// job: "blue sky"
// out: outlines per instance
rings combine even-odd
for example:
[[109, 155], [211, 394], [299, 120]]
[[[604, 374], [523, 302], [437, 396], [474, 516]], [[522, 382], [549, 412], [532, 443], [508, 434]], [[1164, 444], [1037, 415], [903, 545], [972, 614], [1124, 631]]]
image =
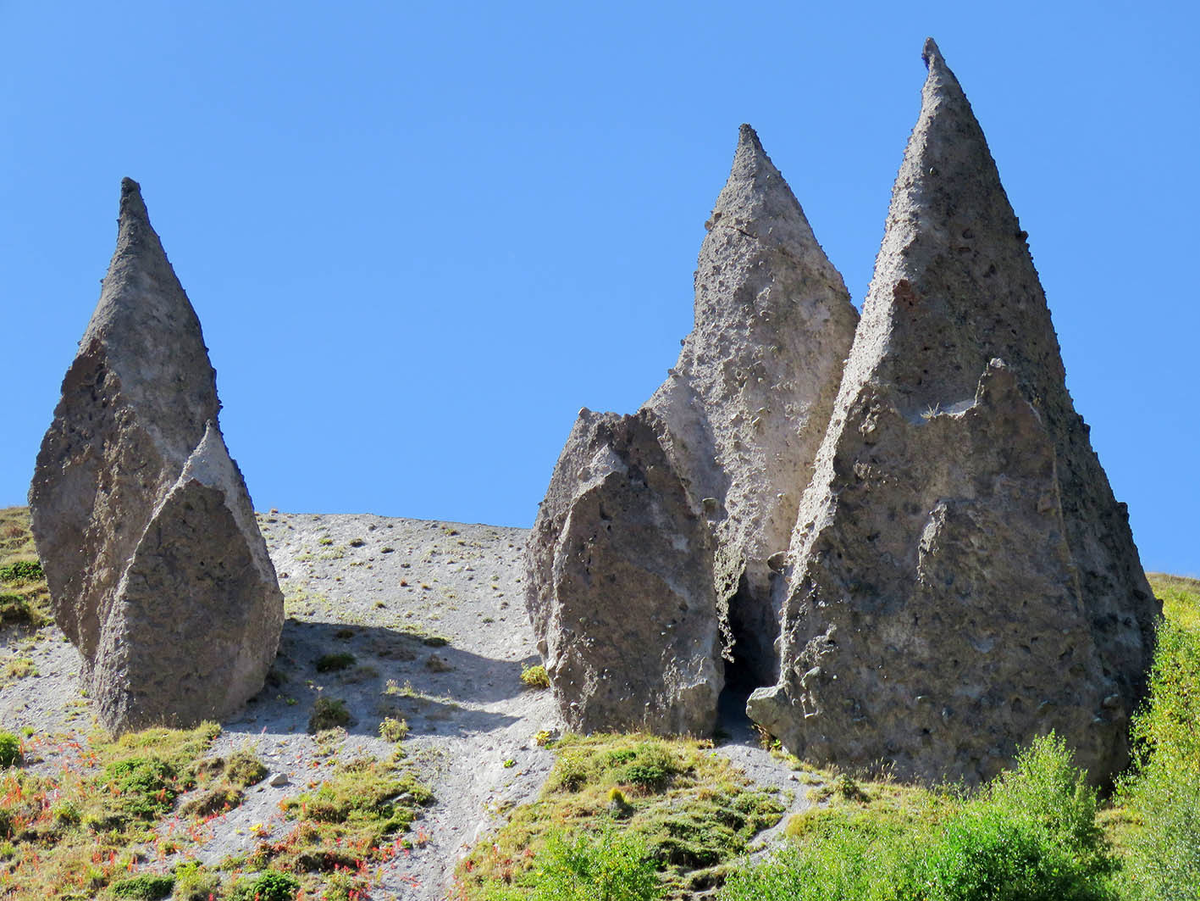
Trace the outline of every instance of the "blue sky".
[[139, 180], [154, 224], [201, 319], [218, 377], [224, 431], [258, 507], [301, 512], [356, 512], [528, 526], [579, 407], [632, 412], [662, 380], [691, 324], [692, 276], [706, 218], [727, 175], [740, 122], [750, 121], [796, 193], [824, 247], [859, 304], [866, 292], [896, 170], [920, 104], [922, 39], [933, 34], [974, 104], [1041, 273], [1064, 354], [1070, 388], [1119, 499], [1126, 500], [1146, 567], [1200, 575], [1198, 425], [1192, 390], [1200, 311], [1195, 283], [1200, 92], [1195, 3], [502, 4], [216, 3], [0, 3], [0, 235], [6, 391], [0, 452], [0, 505], [23, 504], [36, 453], [113, 249], [120, 177]]

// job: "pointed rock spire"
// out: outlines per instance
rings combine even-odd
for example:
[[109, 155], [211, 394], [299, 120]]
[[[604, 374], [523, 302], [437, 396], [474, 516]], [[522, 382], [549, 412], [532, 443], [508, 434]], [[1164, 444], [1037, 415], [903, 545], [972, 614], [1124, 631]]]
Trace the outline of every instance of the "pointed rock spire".
[[749, 125], [742, 125], [731, 173], [716, 202], [700, 252], [695, 281], [695, 325], [670, 376], [645, 405], [662, 415], [681, 450], [677, 455], [683, 476], [699, 498], [712, 498], [716, 509], [710, 518], [717, 537], [714, 581], [722, 608], [728, 606], [731, 670], [744, 689], [770, 683], [777, 675], [778, 590], [772, 556], [786, 552], [800, 500], [829, 417], [858, 318], [840, 274], [824, 254], [798, 201]]
[[1053, 727], [1077, 748], [1077, 760], [1100, 782], [1124, 765], [1126, 720], [1142, 694], [1156, 608], [1125, 520], [1072, 405], [1049, 311], [1021, 230], [970, 104], [932, 40], [923, 51], [928, 68], [922, 107], [895, 184], [881, 251], [836, 404], [793, 535], [782, 635], [784, 666], [778, 685], [752, 694], [747, 711], [798, 755], [853, 766], [894, 759], [900, 777], [985, 779], [1009, 762], [1018, 745]]
[[[146, 542], [170, 544], [181, 537], [163, 531], [162, 508], [198, 447], [224, 446], [216, 424], [219, 408], [215, 380], [198, 319], [150, 223], [137, 182], [123, 180], [117, 246], [102, 287], [101, 296], [63, 384], [62, 396], [41, 448], [30, 493], [33, 532], [48, 581], [56, 621], [84, 657], [84, 681], [99, 699], [104, 725], [117, 731], [154, 721], [189, 722], [196, 709], [178, 693], [151, 691], [131, 680], [129, 670], [114, 668], [112, 655], [102, 653], [102, 634], [112, 643], [128, 642], [122, 660], [135, 660], [146, 639], [129, 631], [127, 578], [131, 559], [141, 559], [142, 588], [155, 583]], [[259, 687], [274, 654], [282, 620], [282, 599], [260, 535], [239, 475], [225, 480], [226, 507], [244, 512], [234, 517], [241, 546], [256, 562], [254, 588], [231, 596], [232, 602], [258, 612], [243, 621], [268, 623], [248, 638], [257, 655], [254, 665], [239, 673], [234, 690], [213, 673], [207, 691], [240, 694], [257, 678]], [[205, 590], [197, 583], [164, 585], [161, 593], [141, 599], [155, 609], [154, 622], [184, 621]], [[206, 639], [203, 633], [185, 636], [172, 633], [187, 657]], [[117, 685], [144, 700], [112, 706]], [[231, 540], [228, 531], [212, 528], [209, 540]], [[201, 705], [207, 717], [217, 707]], [[161, 674], [169, 682], [179, 672]]]
[[[711, 728], [725, 672], [748, 688], [776, 677], [774, 571], [768, 561], [785, 551], [799, 501], [828, 418], [857, 317], [841, 278], [818, 244], [799, 204], [749, 126], [742, 125], [730, 175], [708, 222], [695, 277], [695, 326], [667, 380], [634, 418], [583, 413], [561, 455], [530, 540], [526, 599], [559, 703], [573, 728], [613, 728], [632, 724], [662, 732], [704, 732]], [[633, 684], [618, 678], [614, 661], [638, 660], [642, 671]]]

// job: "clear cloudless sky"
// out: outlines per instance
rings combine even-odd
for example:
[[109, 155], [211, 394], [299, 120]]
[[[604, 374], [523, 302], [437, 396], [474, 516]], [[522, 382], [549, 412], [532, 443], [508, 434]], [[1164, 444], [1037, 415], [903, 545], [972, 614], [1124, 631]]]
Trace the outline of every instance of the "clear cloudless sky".
[[1200, 421], [1195, 400], [1200, 304], [1196, 284], [1200, 141], [1200, 6], [1192, 2], [1036, 2], [662, 3], [158, 2], [0, 2], [0, 255], [3, 399], [0, 420], [0, 506], [24, 504], [37, 450], [113, 250], [120, 178], [140, 181], [153, 222], [201, 320], [218, 376], [224, 434], [260, 510], [352, 512], [529, 526], [579, 407], [632, 413], [664, 378], [692, 321], [692, 275], [706, 217], [728, 173], [740, 122], [751, 122], [793, 189], [858, 305], [866, 294], [896, 170], [920, 105], [922, 39], [934, 35], [975, 107], [1043, 280], [1064, 354], [1069, 386], [1118, 497], [1127, 502], [1145, 566], [1200, 575]]

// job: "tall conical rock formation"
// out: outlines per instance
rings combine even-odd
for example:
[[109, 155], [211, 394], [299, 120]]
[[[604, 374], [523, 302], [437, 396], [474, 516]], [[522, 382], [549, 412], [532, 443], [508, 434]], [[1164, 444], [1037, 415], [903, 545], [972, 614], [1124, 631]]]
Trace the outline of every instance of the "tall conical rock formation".
[[775, 647], [779, 612], [772, 599], [776, 571], [771, 557], [787, 550], [803, 490], [827, 424], [858, 319], [841, 276], [823, 252], [799, 203], [749, 125], [742, 125], [731, 173], [708, 222], [695, 277], [695, 324], [670, 375], [646, 404], [668, 422], [683, 475], [696, 497], [717, 500], [711, 516], [716, 538], [714, 582], [720, 604], [728, 607], [734, 654], [749, 686], [770, 684], [779, 673]]
[[1034, 265], [984, 137], [958, 82], [931, 39], [923, 50], [928, 69], [922, 108], [895, 185], [882, 248], [833, 414], [793, 535], [781, 637], [784, 663], [778, 685], [752, 694], [747, 711], [794, 752], [813, 760], [860, 767], [891, 760], [899, 777], [985, 779], [1011, 761], [1017, 745], [1053, 728], [1069, 741], [1096, 782], [1109, 777], [1127, 760], [1127, 719], [1142, 695], [1158, 607], [1142, 572], [1123, 505], [1117, 503], [1068, 393], [1057, 339]]
[[841, 278], [822, 252], [801, 208], [750, 127], [742, 126], [731, 173], [708, 223], [695, 278], [695, 326], [667, 380], [634, 417], [582, 412], [556, 466], [529, 543], [526, 600], [560, 706], [572, 728], [644, 728], [659, 732], [711, 732], [728, 660], [738, 660], [750, 684], [767, 684], [775, 678], [774, 639], [779, 629], [772, 588], [832, 405], [857, 318]]
[[220, 403], [199, 322], [150, 223], [137, 183], [123, 180], [117, 245], [97, 306], [62, 385], [62, 397], [41, 447], [30, 493], [33, 532], [48, 580], [56, 622], [82, 653], [85, 677], [105, 726], [116, 732], [153, 724], [187, 724], [227, 714], [260, 689], [278, 645], [283, 616], [282, 597], [241, 476], [225, 448], [217, 423]]

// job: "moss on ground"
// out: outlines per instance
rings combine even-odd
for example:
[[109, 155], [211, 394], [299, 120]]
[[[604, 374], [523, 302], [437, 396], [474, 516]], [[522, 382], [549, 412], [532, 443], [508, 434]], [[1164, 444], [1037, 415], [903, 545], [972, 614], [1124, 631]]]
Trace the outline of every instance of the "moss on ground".
[[644, 735], [605, 734], [586, 737], [568, 736], [553, 744], [557, 759], [539, 800], [513, 810], [509, 823], [475, 848], [458, 867], [459, 884], [466, 899], [482, 899], [498, 889], [528, 887], [537, 877], [537, 867], [549, 836], [580, 834], [609, 825], [641, 838], [658, 866], [669, 894], [678, 895], [719, 882], [722, 870], [746, 852], [755, 834], [779, 821], [783, 807], [772, 793], [753, 789], [728, 760], [713, 752], [711, 742], [682, 739], [665, 739]]

